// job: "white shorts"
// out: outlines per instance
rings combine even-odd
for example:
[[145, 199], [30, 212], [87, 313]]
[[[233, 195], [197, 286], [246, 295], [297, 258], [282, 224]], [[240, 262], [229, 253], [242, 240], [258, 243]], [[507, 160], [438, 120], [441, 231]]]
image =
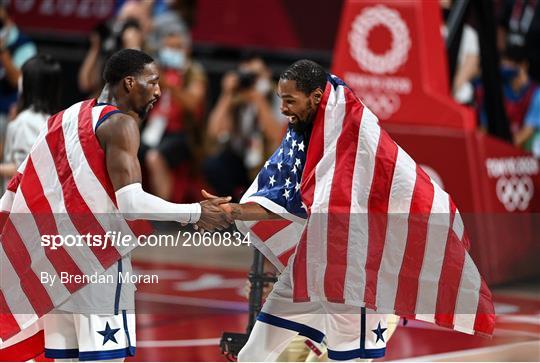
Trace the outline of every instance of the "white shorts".
[[45, 357], [57, 359], [77, 359], [81, 361], [98, 360], [108, 360], [127, 357], [135, 355], [136, 338], [135, 331], [135, 313], [128, 313], [124, 310], [116, 315], [79, 314], [56, 310], [44, 316]]
[[386, 349], [386, 342], [389, 336], [388, 320], [396, 317], [385, 314], [378, 314], [371, 310], [365, 308], [335, 303], [323, 302], [293, 302], [289, 268], [286, 268], [274, 286], [257, 319], [258, 321], [275, 326], [298, 332], [299, 334], [319, 343], [325, 338], [328, 349], [328, 357], [333, 360], [370, 359], [384, 357]]

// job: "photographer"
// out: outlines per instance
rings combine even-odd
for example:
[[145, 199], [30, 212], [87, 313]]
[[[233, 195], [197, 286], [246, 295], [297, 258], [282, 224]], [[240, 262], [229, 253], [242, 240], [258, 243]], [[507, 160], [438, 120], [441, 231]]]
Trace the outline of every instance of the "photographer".
[[102, 77], [102, 71], [105, 59], [109, 58], [112, 54], [118, 50], [126, 48], [137, 49], [142, 49], [144, 41], [140, 25], [137, 20], [130, 18], [123, 21], [117, 20], [112, 23], [103, 23], [97, 26], [92, 32], [89, 37], [90, 47], [79, 71], [78, 79], [79, 89], [93, 96], [97, 96], [101, 90], [104, 84]]
[[274, 150], [280, 143], [287, 121], [279, 112], [279, 101], [275, 94], [270, 71], [260, 57], [251, 57], [240, 63], [237, 71], [227, 73], [222, 80], [222, 91], [214, 109], [210, 112], [207, 134], [214, 147], [204, 164], [204, 170], [206, 178], [217, 194], [239, 196], [243, 189], [247, 188], [264, 160], [268, 151]]

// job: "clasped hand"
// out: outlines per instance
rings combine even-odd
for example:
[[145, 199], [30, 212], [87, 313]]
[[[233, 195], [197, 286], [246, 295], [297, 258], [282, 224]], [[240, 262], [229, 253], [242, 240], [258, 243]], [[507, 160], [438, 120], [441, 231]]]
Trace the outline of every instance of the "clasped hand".
[[222, 230], [228, 228], [234, 221], [232, 214], [232, 209], [229, 203], [232, 197], [218, 197], [208, 193], [204, 190], [202, 190], [202, 195], [206, 199], [200, 202], [201, 208], [201, 213], [199, 221], [195, 224], [195, 228], [207, 231]]

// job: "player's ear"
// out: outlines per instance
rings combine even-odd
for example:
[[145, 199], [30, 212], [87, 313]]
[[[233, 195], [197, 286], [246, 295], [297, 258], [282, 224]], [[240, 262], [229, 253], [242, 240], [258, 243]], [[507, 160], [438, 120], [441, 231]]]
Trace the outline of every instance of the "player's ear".
[[313, 101], [315, 105], [319, 105], [322, 99], [323, 93], [321, 89], [319, 87], [312, 92], [312, 95]]
[[132, 90], [135, 84], [135, 80], [133, 76], [128, 76], [123, 79], [123, 81], [125, 89], [128, 93]]

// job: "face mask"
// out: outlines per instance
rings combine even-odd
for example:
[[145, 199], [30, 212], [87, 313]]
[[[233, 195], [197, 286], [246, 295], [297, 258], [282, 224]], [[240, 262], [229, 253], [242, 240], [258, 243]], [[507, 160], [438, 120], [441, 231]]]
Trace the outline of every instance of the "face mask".
[[261, 78], [256, 82], [255, 87], [256, 91], [257, 91], [262, 94], [265, 95], [271, 90], [271, 84], [269, 80], [265, 78]]
[[517, 68], [506, 66], [502, 66], [500, 71], [501, 73], [501, 77], [502, 77], [504, 81], [511, 81], [516, 77], [517, 77], [519, 71]]
[[163, 67], [177, 69], [179, 70], [183, 69], [187, 62], [185, 53], [183, 51], [171, 48], [164, 48], [159, 51], [159, 58], [160, 62]]

